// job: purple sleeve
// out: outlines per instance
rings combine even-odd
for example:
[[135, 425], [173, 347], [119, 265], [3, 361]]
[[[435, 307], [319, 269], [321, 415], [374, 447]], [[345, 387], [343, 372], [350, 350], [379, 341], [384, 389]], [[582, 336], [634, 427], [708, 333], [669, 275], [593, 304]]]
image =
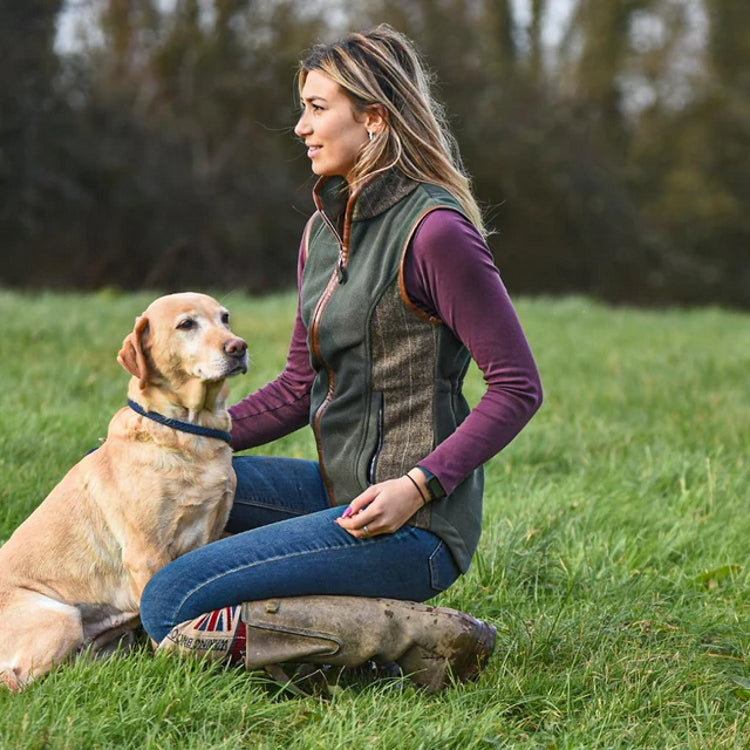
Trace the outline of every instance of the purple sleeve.
[[[288, 434], [308, 424], [310, 404], [310, 394], [315, 372], [311, 367], [307, 343], [307, 331], [300, 315], [299, 304], [285, 369], [276, 379], [229, 408], [232, 419], [232, 445], [235, 450], [242, 450], [266, 443]], [[301, 251], [298, 267], [298, 280], [300, 279], [304, 263]]]
[[463, 215], [448, 209], [440, 209], [428, 214], [415, 233], [405, 263], [405, 285], [412, 302], [447, 325], [465, 345], [483, 374], [487, 389], [480, 401], [456, 431], [419, 463], [436, 476], [448, 494], [474, 470], [511, 442], [541, 405], [542, 389], [539, 374], [527, 340], [488, 247], [475, 227]]

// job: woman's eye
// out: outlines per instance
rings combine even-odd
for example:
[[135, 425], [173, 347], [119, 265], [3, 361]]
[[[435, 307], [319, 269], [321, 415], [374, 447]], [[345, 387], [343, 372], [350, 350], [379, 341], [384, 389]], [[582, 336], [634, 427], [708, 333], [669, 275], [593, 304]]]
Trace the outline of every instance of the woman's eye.
[[184, 320], [177, 324], [177, 328], [183, 330], [189, 330], [195, 327], [196, 324], [194, 320], [189, 318]]

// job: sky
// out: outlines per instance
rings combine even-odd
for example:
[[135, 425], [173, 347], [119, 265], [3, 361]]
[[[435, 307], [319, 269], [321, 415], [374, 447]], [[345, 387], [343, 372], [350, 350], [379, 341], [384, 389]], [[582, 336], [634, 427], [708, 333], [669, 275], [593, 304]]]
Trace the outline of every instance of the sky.
[[[88, 0], [68, 0], [58, 19], [58, 28], [55, 49], [62, 54], [75, 51], [79, 45], [78, 36], [80, 29], [84, 28], [90, 37], [89, 42], [97, 43], [96, 27], [93, 19], [92, 2]], [[544, 38], [550, 46], [555, 46], [559, 40], [577, 0], [549, 0], [547, 16], [544, 32]], [[527, 25], [530, 17], [531, 0], [511, 0], [518, 22], [522, 27]], [[165, 9], [172, 8], [177, 0], [160, 0], [160, 6]]]

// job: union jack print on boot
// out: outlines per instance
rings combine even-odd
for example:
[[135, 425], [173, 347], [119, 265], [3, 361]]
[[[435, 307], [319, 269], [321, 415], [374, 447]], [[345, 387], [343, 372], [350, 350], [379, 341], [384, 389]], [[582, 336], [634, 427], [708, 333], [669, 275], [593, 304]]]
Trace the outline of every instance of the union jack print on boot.
[[246, 645], [246, 627], [241, 618], [241, 605], [229, 606], [206, 613], [194, 619], [175, 626], [159, 644], [158, 649], [185, 651], [195, 655], [204, 656], [214, 659], [225, 661], [230, 664], [244, 664]]

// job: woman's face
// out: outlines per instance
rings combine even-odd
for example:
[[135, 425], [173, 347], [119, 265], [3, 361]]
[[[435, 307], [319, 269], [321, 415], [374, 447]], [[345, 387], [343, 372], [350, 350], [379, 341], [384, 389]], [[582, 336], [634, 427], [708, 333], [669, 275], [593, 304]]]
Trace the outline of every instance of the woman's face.
[[338, 84], [320, 71], [313, 70], [308, 72], [302, 90], [302, 113], [294, 129], [295, 134], [304, 140], [314, 173], [320, 176], [348, 176], [354, 166], [360, 152], [368, 141], [367, 117], [363, 115], [361, 119], [357, 119], [351, 101]]

